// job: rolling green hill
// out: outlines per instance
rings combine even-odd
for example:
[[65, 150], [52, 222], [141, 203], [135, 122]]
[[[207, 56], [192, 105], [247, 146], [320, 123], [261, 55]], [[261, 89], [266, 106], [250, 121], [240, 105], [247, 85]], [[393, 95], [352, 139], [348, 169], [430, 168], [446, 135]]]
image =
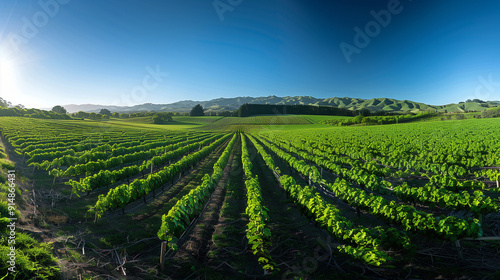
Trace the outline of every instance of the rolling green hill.
[[485, 103], [471, 102], [457, 104], [437, 105], [432, 105], [406, 100], [400, 100], [388, 98], [380, 98], [366, 99], [343, 97], [337, 97], [322, 99], [315, 98], [310, 96], [292, 96], [280, 97], [274, 95], [265, 97], [248, 97], [220, 98], [207, 101], [182, 101], [169, 104], [156, 104], [148, 103], [132, 106], [116, 106], [94, 105], [87, 104], [83, 105], [66, 105], [64, 106], [70, 113], [79, 111], [94, 112], [99, 112], [103, 107], [113, 112], [126, 113], [153, 111], [184, 112], [189, 112], [194, 105], [201, 104], [207, 112], [233, 111], [238, 109], [242, 105], [246, 103], [253, 104], [304, 105], [324, 105], [355, 110], [367, 109], [371, 111], [379, 111], [377, 110], [404, 112], [417, 112], [427, 110], [436, 110], [440, 112], [454, 112], [483, 111], [489, 107], [500, 106], [500, 101], [489, 101]]

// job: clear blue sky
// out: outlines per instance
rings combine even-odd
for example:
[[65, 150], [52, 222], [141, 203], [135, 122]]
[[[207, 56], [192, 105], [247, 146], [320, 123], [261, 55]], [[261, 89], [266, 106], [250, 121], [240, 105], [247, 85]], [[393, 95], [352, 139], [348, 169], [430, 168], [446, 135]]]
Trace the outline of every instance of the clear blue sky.
[[[458, 102], [470, 98], [500, 100], [500, 1], [493, 0], [477, 1], [431, 1], [373, 1], [240, 0], [240, 4], [225, 12], [217, 11], [212, 0], [119, 0], [17, 0], [1, 0], [0, 8], [0, 97], [30, 107], [50, 107], [55, 105], [92, 103], [97, 104], [131, 105], [145, 103], [169, 103], [182, 100], [207, 100], [221, 97], [278, 95], [283, 96], [308, 95], [319, 98], [338, 97], [354, 97], [363, 98], [386, 97], [411, 100], [436, 105]], [[368, 45], [359, 45], [358, 52], [348, 55], [349, 63], [340, 46], [342, 41], [356, 48], [354, 27], [365, 30], [367, 23], [372, 36]], [[390, 22], [376, 29], [371, 11], [378, 12], [382, 10], [392, 10]], [[149, 72], [159, 72], [155, 79]], [[219, 0], [229, 6], [229, 0]], [[45, 8], [39, 3], [48, 3]]]

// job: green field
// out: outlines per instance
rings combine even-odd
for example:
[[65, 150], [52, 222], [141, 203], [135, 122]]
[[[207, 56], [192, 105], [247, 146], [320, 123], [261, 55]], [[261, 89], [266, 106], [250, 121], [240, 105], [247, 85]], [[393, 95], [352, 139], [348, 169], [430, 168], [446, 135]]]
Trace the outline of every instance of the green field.
[[[256, 126], [264, 126], [268, 125], [275, 126], [286, 126], [318, 124], [320, 121], [336, 119], [345, 119], [350, 117], [332, 116], [302, 115], [271, 115], [267, 116], [252, 116], [243, 118], [233, 117], [208, 116], [202, 117], [178, 116], [173, 116], [173, 122], [162, 125], [162, 128], [176, 130], [194, 128], [192, 129], [213, 130], [233, 130], [236, 128], [246, 127], [246, 129], [255, 129]], [[146, 127], [155, 128], [151, 116], [147, 117], [141, 117], [125, 119], [115, 119], [113, 118], [106, 122], [119, 125], [126, 125], [140, 127]]]
[[[2, 184], [8, 184], [8, 170], [15, 169], [17, 194], [16, 201], [20, 222], [19, 232], [43, 245], [42, 258], [27, 257], [22, 266], [29, 278], [64, 279], [122, 279], [126, 275], [132, 279], [348, 279], [497, 279], [500, 265], [499, 220], [500, 202], [497, 184], [500, 174], [500, 119], [440, 119], [398, 124], [341, 127], [322, 124], [325, 120], [345, 119], [345, 117], [300, 115], [271, 115], [241, 118], [173, 116], [173, 123], [157, 125], [148, 117], [100, 121], [84, 120], [48, 120], [18, 117], [0, 117], [0, 156]], [[2, 221], [9, 217], [7, 196], [3, 195], [1, 207]], [[166, 245], [164, 269], [159, 265], [162, 241]], [[19, 247], [18, 255], [29, 250]], [[2, 194], [9, 189], [2, 185]]]

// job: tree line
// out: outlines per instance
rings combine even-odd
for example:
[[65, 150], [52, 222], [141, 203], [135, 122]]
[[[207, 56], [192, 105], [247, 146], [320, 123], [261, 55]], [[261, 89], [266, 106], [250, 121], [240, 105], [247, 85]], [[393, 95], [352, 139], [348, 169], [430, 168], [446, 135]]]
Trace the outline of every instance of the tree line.
[[259, 104], [250, 104], [246, 103], [246, 104], [241, 105], [237, 112], [237, 117], [245, 117], [253, 115], [279, 114], [318, 115], [350, 116], [363, 115], [361, 116], [377, 115], [386, 114], [386, 112], [372, 112], [368, 109], [354, 110], [350, 110], [345, 108], [341, 108], [330, 106], [308, 105], [281, 105]]

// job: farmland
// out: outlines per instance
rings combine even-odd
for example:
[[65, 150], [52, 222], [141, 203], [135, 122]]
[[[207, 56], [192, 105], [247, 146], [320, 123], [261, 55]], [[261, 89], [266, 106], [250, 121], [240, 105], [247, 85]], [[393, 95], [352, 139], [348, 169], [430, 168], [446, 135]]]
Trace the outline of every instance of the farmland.
[[[241, 118], [231, 117], [175, 117], [171, 124], [155, 125], [149, 117], [100, 121], [82, 120], [48, 120], [13, 117], [0, 117], [0, 132], [6, 158], [2, 173], [14, 168], [18, 177], [20, 221], [19, 230], [49, 244], [60, 268], [58, 278], [87, 277], [118, 279], [126, 276], [132, 279], [244, 279], [252, 278], [291, 279], [433, 279], [498, 279], [500, 263], [500, 167], [500, 119], [428, 120], [421, 122], [366, 126], [333, 126], [326, 123], [349, 117], [294, 115], [270, 115]], [[47, 269], [31, 269], [31, 275], [47, 275]]]

